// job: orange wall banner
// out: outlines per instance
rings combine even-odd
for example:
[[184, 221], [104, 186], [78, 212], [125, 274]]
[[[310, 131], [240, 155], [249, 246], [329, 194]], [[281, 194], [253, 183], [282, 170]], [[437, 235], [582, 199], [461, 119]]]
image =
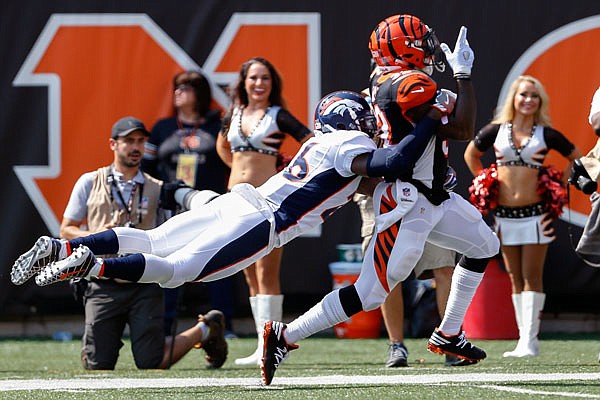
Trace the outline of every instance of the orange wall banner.
[[[149, 129], [155, 121], [171, 112], [172, 93], [171, 77], [183, 69], [201, 69], [145, 14], [67, 15], [56, 14], [51, 18], [14, 81], [15, 85], [47, 85], [50, 93], [49, 116], [49, 166], [18, 166], [13, 168], [52, 234], [58, 235], [59, 222], [76, 179], [84, 172], [95, 170], [100, 166], [110, 164], [112, 157], [108, 144], [112, 124], [121, 117], [131, 115], [143, 120]], [[286, 14], [272, 14], [266, 18], [260, 13], [233, 17], [233, 34], [225, 37], [210, 61], [218, 61], [215, 69], [203, 70], [209, 79], [220, 78], [223, 85], [235, 81], [241, 64], [249, 58], [260, 55], [270, 60], [282, 74], [284, 81], [284, 95], [289, 101], [289, 107], [301, 121], [309, 121], [308, 110], [316, 100], [314, 94], [320, 91], [319, 80], [309, 76], [309, 52], [319, 53], [318, 43], [311, 43], [309, 33], [316, 30], [318, 38], [319, 21], [314, 14], [296, 14], [286, 23]], [[216, 101], [221, 108], [228, 107], [228, 99], [223, 89], [213, 82]], [[299, 146], [287, 140], [282, 151], [293, 155]]]

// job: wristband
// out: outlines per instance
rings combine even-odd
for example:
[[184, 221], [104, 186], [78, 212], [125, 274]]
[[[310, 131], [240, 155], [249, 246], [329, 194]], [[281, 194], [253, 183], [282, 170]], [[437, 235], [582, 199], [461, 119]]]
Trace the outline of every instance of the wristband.
[[471, 75], [470, 74], [462, 73], [457, 73], [456, 75], [455, 73], [453, 77], [458, 80], [467, 80], [471, 79]]

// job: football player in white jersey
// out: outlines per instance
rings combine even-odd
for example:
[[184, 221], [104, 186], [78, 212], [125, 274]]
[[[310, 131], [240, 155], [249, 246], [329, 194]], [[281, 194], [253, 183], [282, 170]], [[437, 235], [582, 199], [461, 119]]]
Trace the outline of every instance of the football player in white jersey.
[[[78, 277], [111, 277], [136, 282], [155, 282], [165, 287], [175, 287], [187, 282], [210, 281], [229, 276], [250, 265], [276, 247], [282, 246], [302, 233], [318, 225], [352, 198], [363, 176], [376, 177], [393, 174], [410, 169], [440, 125], [440, 120], [447, 112], [441, 104], [428, 104], [420, 110], [424, 116], [411, 134], [392, 149], [377, 149], [372, 137], [376, 131], [376, 122], [368, 103], [357, 92], [339, 91], [324, 97], [318, 105], [315, 114], [315, 137], [305, 143], [287, 167], [258, 188], [243, 183], [233, 187], [231, 192], [217, 197], [205, 205], [177, 215], [155, 229], [144, 231], [131, 228], [115, 228], [85, 237], [66, 241], [45, 237], [39, 238], [31, 249], [17, 259], [10, 275], [14, 284], [21, 284], [36, 274], [36, 283], [41, 286]], [[117, 258], [104, 260], [97, 258], [93, 254], [117, 254], [130, 254]]]

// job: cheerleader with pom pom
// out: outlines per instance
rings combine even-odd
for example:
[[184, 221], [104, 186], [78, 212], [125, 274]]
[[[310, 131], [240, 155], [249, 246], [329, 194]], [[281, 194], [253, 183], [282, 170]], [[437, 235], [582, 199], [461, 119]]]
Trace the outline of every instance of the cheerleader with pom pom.
[[[563, 173], [550, 166], [542, 165], [549, 150], [556, 150], [571, 162], [581, 156], [581, 152], [561, 133], [550, 126], [548, 95], [539, 80], [530, 76], [521, 76], [512, 83], [501, 110], [491, 123], [482, 128], [466, 149], [464, 157], [469, 169], [476, 176], [470, 189], [470, 200], [484, 215], [491, 211], [495, 219], [495, 228], [501, 242], [501, 253], [512, 283], [512, 300], [519, 331], [519, 340], [515, 349], [504, 353], [504, 357], [526, 357], [539, 355], [538, 337], [541, 314], [545, 300], [543, 289], [543, 269], [548, 246], [555, 238], [550, 222], [559, 217], [566, 202], [566, 183], [571, 166]], [[496, 163], [484, 169], [480, 159], [491, 146], [495, 150]]]

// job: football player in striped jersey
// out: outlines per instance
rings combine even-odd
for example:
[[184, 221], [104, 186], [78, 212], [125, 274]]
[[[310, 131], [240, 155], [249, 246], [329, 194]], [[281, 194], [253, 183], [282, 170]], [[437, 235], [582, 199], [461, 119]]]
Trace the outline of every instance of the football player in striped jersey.
[[[474, 207], [459, 195], [447, 192], [444, 187], [448, 165], [446, 139], [470, 140], [474, 131], [476, 105], [474, 91], [470, 77], [474, 54], [466, 39], [467, 29], [462, 26], [453, 52], [446, 44], [439, 45], [433, 31], [414, 16], [398, 15], [383, 20], [373, 31], [369, 45], [378, 70], [374, 75], [371, 90], [371, 97], [380, 130], [393, 149], [405, 140], [406, 136], [422, 123], [422, 108], [433, 104], [446, 110], [437, 134], [431, 137], [424, 151], [416, 156], [417, 160], [412, 167], [396, 172], [392, 176], [382, 173], [386, 181], [377, 185], [373, 194], [375, 213], [375, 234], [368, 247], [358, 280], [352, 285], [332, 291], [310, 310], [287, 325], [277, 321], [266, 322], [264, 333], [265, 343], [262, 370], [264, 384], [270, 384], [276, 370], [297, 341], [346, 320], [358, 312], [371, 310], [380, 306], [394, 287], [409, 276], [421, 256], [426, 241], [462, 254], [454, 273], [444, 318], [429, 340], [428, 349], [441, 354], [449, 354], [471, 361], [478, 361], [486, 357], [486, 353], [469, 342], [460, 330], [465, 313], [480, 282], [489, 259], [499, 252], [499, 240]], [[439, 62], [442, 50], [457, 82], [457, 97], [439, 89], [434, 80], [422, 70], [443, 69]]]

